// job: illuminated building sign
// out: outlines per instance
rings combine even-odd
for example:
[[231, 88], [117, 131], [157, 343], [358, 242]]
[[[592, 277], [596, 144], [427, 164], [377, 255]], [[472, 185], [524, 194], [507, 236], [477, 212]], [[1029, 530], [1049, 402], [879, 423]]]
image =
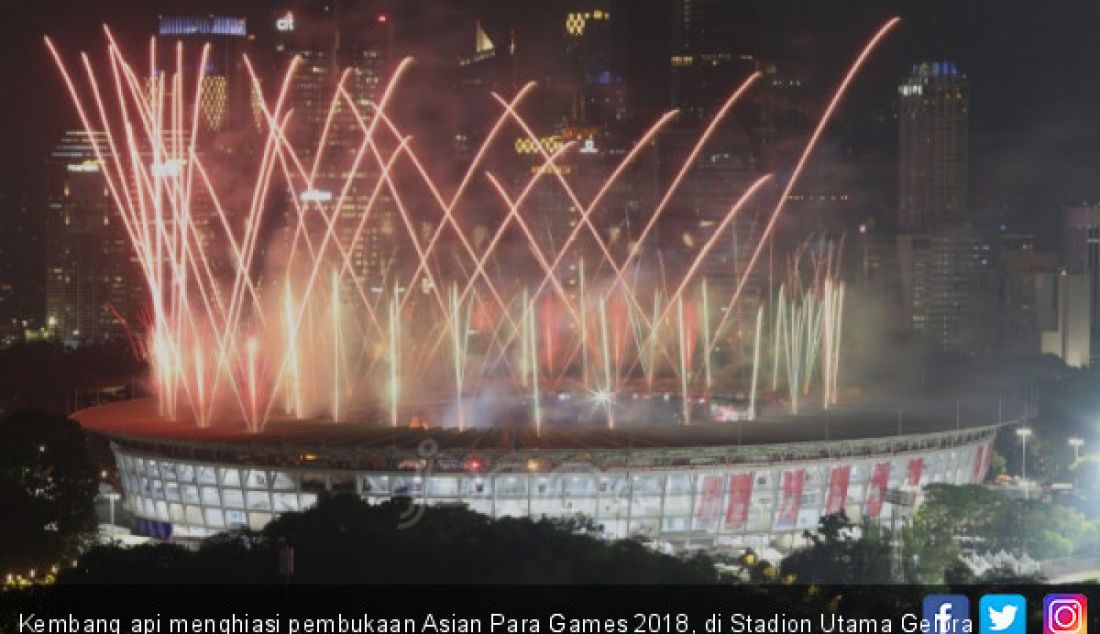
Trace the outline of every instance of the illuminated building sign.
[[568, 166], [550, 166], [542, 165], [540, 166], [532, 166], [530, 170], [532, 175], [538, 174], [551, 175], [569, 175], [572, 169]]
[[66, 171], [76, 173], [92, 173], [99, 172], [99, 165], [98, 161], [92, 160], [87, 160], [81, 163], [71, 163], [66, 165]]
[[160, 17], [158, 33], [163, 36], [217, 35], [226, 36], [245, 37], [247, 33], [245, 18], [215, 16], [199, 17], [195, 16], [173, 17], [162, 17]]
[[565, 25], [567, 34], [574, 37], [582, 37], [588, 20], [597, 21], [604, 21], [610, 19], [610, 13], [602, 10], [596, 10], [588, 12], [576, 12], [570, 13], [566, 16]]
[[300, 198], [302, 202], [327, 202], [332, 200], [332, 193], [326, 190], [312, 189], [301, 192]]
[[286, 14], [276, 20], [276, 30], [283, 32], [288, 32], [293, 31], [295, 26], [293, 13], [289, 11]]
[[151, 174], [156, 177], [172, 177], [177, 176], [181, 173], [181, 168], [184, 162], [178, 159], [172, 159], [164, 162], [153, 163], [150, 167]]
[[[514, 147], [517, 154], [539, 154], [539, 149], [538, 144], [532, 139], [527, 137], [516, 138]], [[539, 141], [547, 153], [554, 153], [562, 147], [563, 143], [561, 136], [556, 135], [541, 138]]]

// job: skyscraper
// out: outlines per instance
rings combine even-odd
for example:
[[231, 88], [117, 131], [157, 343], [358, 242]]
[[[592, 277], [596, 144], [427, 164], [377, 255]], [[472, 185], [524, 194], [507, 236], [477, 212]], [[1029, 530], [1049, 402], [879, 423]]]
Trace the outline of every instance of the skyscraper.
[[[188, 66], [185, 70], [190, 76], [197, 70], [191, 67], [200, 59], [200, 52], [205, 44], [210, 46], [206, 67], [203, 72], [199, 116], [202, 127], [206, 130], [216, 132], [247, 124], [252, 121], [250, 80], [244, 67], [243, 56], [249, 38], [245, 18], [228, 16], [162, 16], [158, 18], [158, 35], [168, 43], [182, 42], [186, 49], [183, 59]], [[175, 50], [173, 45], [165, 50]]]
[[899, 87], [900, 152], [899, 169], [899, 226], [910, 231], [923, 231], [941, 221], [961, 218], [967, 210], [968, 174], [968, 132], [969, 98], [967, 79], [952, 62], [925, 62], [915, 65]]
[[44, 267], [42, 243], [43, 217], [26, 196], [13, 196], [0, 193], [0, 345], [22, 338], [27, 330], [41, 326], [43, 299], [43, 277], [41, 273]]
[[996, 263], [991, 243], [968, 222], [968, 128], [969, 100], [967, 79], [952, 62], [924, 62], [916, 64], [899, 86], [899, 225], [904, 233], [898, 237], [899, 260], [904, 302], [912, 329], [922, 334], [932, 348], [943, 351], [974, 352], [987, 344], [988, 333], [995, 330], [986, 307], [994, 300]]
[[603, 128], [616, 127], [627, 117], [627, 88], [625, 79], [624, 36], [622, 24], [626, 9], [619, 4], [605, 0], [572, 3], [565, 16], [565, 56], [573, 89], [570, 122]]
[[[51, 155], [50, 168], [53, 181], [48, 202], [46, 229], [46, 327], [50, 335], [74, 344], [99, 341], [123, 335], [125, 326], [135, 327], [142, 295], [142, 280], [123, 228], [118, 223], [117, 213], [100, 171], [101, 167], [84, 132], [71, 131], [66, 134]], [[107, 144], [101, 136], [97, 142], [101, 147]]]
[[1066, 209], [1064, 216], [1064, 261], [1067, 273], [1071, 275], [1087, 275], [1089, 280], [1090, 297], [1091, 340], [1093, 348], [1091, 355], [1092, 359], [1100, 358], [1100, 205], [1081, 205]]
[[972, 230], [957, 228], [950, 231], [940, 231], [927, 234], [904, 234], [899, 237], [899, 260], [902, 277], [902, 290], [912, 329], [923, 336], [932, 349], [948, 352], [974, 352], [986, 345], [992, 332], [991, 307], [996, 289], [996, 265], [991, 243]]
[[737, 3], [720, 0], [676, 0], [673, 4], [670, 62], [671, 105], [681, 110], [685, 119], [706, 120], [718, 108], [734, 87], [757, 67], [756, 57], [749, 52], [733, 48], [739, 40], [732, 31], [733, 25], [745, 22], [733, 13], [740, 8]]
[[1036, 237], [1025, 234], [1005, 234], [999, 242], [999, 301], [997, 310], [999, 325], [1001, 352], [1012, 355], [1033, 355], [1041, 352], [1041, 331], [1056, 329], [1057, 317], [1053, 300], [1045, 297], [1060, 269], [1056, 254], [1036, 251]]
[[[208, 48], [198, 90], [196, 145], [205, 169], [213, 175], [213, 189], [221, 196], [229, 194], [235, 182], [247, 182], [258, 167], [260, 149], [256, 132], [261, 122], [256, 95], [244, 61], [252, 40], [244, 17], [219, 15], [159, 15], [157, 21], [159, 72], [173, 74], [177, 63], [181, 63], [186, 77], [197, 78], [204, 48]], [[189, 211], [196, 235], [207, 257], [207, 264], [217, 275], [232, 276], [236, 259], [230, 250], [220, 246], [226, 243], [224, 226], [208, 189], [199, 181], [192, 194]], [[229, 224], [237, 233], [243, 231], [243, 206], [230, 204], [224, 210]], [[193, 103], [195, 88], [189, 80], [181, 91], [184, 103]], [[184, 125], [180, 134], [189, 139], [192, 126]], [[167, 91], [172, 91], [171, 82], [167, 82]], [[177, 58], [177, 44], [182, 54]]]
[[1079, 368], [1090, 365], [1091, 349], [1091, 338], [1090, 283], [1088, 275], [1071, 275], [1064, 272], [1057, 274], [1049, 274], [1037, 280], [1037, 296], [1047, 322], [1041, 334], [1042, 353], [1057, 355], [1068, 367]]
[[[390, 35], [392, 27], [386, 14], [365, 16], [359, 13], [343, 15], [341, 2], [322, 2], [298, 7], [289, 21], [285, 15], [277, 18], [275, 26], [284, 40], [284, 52], [301, 57], [288, 92], [287, 105], [294, 112], [288, 136], [305, 166], [313, 163], [342, 74], [348, 72], [342, 87], [348, 96], [337, 100], [312, 186], [306, 189], [303, 177], [293, 179], [293, 194], [304, 213], [319, 208], [326, 216], [345, 192], [333, 236], [344, 246], [359, 281], [377, 289], [384, 285], [398, 254], [399, 244], [406, 242], [391, 192], [384, 186], [374, 195], [381, 171], [373, 152], [366, 152], [352, 176], [351, 172], [364, 132], [348, 101], [368, 123], [375, 116], [371, 105], [378, 103], [390, 74]], [[385, 125], [378, 126], [375, 136], [384, 158], [394, 141]], [[289, 227], [295, 227], [297, 208], [291, 201], [287, 210]], [[359, 231], [362, 218], [369, 213], [369, 219]]]
[[500, 33], [495, 41], [479, 21], [475, 21], [472, 30], [471, 47], [459, 57], [457, 65], [449, 75], [457, 94], [455, 108], [454, 153], [456, 171], [468, 163], [480, 140], [490, 128], [497, 113], [497, 104], [488, 96], [495, 92], [502, 95], [510, 95], [515, 92], [516, 80], [515, 40], [513, 33], [508, 33], [507, 40]]

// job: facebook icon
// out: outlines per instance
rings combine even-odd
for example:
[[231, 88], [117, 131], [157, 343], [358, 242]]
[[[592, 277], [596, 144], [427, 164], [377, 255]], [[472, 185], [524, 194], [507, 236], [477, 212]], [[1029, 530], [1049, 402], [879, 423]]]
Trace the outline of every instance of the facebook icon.
[[965, 634], [972, 631], [968, 596], [962, 595], [928, 595], [923, 599], [922, 630], [931, 634]]

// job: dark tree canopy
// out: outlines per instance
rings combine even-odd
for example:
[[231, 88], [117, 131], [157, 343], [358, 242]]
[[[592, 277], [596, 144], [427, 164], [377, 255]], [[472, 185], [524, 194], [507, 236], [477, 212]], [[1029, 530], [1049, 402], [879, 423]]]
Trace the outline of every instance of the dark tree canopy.
[[47, 567], [73, 557], [96, 528], [94, 499], [97, 489], [96, 471], [87, 452], [85, 435], [77, 423], [62, 416], [23, 410], [0, 419], [0, 518], [0, 544], [0, 572], [19, 571]]
[[784, 575], [792, 575], [796, 583], [871, 584], [883, 584], [891, 582], [890, 560], [891, 554], [889, 533], [887, 529], [873, 522], [865, 522], [860, 525], [854, 524], [842, 513], [821, 518], [818, 530], [808, 535], [812, 543], [807, 547], [792, 553], [783, 560], [781, 568]]
[[78, 568], [64, 571], [58, 581], [85, 583], [253, 582], [268, 583], [280, 582], [279, 556], [288, 546], [294, 553], [293, 581], [304, 583], [693, 583], [713, 583], [717, 576], [711, 560], [701, 556], [688, 560], [662, 555], [635, 541], [609, 542], [593, 534], [598, 529], [582, 521], [568, 523], [507, 518], [494, 520], [459, 506], [424, 507], [416, 521], [411, 521], [409, 499], [399, 499], [373, 506], [350, 494], [324, 498], [308, 512], [282, 514], [259, 533], [231, 532], [206, 540], [195, 553], [174, 545], [156, 544], [129, 549], [95, 548], [83, 557]]
[[[976, 539], [984, 551], [1024, 552], [1037, 559], [1053, 559], [1076, 555], [1091, 555], [1100, 549], [1100, 522], [1089, 518], [1075, 508], [1056, 502], [1011, 499], [999, 492], [975, 485], [957, 486], [942, 484], [932, 484], [925, 487], [925, 498], [906, 537], [915, 552], [919, 552], [925, 561], [957, 557], [959, 550], [954, 544], [957, 537]], [[920, 577], [920, 581], [939, 582], [937, 578]]]

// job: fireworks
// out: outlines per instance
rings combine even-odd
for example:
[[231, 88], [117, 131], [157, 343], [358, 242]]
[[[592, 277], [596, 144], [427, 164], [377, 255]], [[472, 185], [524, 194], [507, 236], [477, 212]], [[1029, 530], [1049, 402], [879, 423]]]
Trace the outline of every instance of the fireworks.
[[[107, 65], [97, 71], [86, 54], [72, 71], [52, 43], [46, 40], [89, 138], [148, 290], [151, 317], [143, 340], [162, 417], [191, 419], [201, 426], [241, 423], [256, 432], [276, 418], [324, 417], [338, 424], [369, 408], [388, 413], [388, 424], [401, 425], [421, 401], [448, 400], [456, 427], [474, 425], [471, 396], [505, 385], [514, 398], [527, 403], [529, 418], [540, 431], [544, 425], [543, 392], [586, 394], [613, 427], [624, 389], [653, 391], [662, 380], [678, 387], [683, 422], [690, 422], [695, 398], [737, 386], [721, 384], [714, 351], [733, 344], [732, 322], [747, 280], [809, 156], [852, 79], [879, 40], [897, 23], [892, 19], [866, 45], [837, 89], [757, 238], [747, 265], [724, 297], [699, 274], [700, 267], [750, 201], [761, 202], [774, 176], [762, 175], [743, 191], [730, 193], [730, 208], [676, 279], [659, 284], [640, 282], [642, 266], [653, 266], [650, 236], [708, 141], [760, 74], [751, 75], [733, 92], [699, 136], [626, 254], [615, 255], [592, 218], [616, 183], [677, 114], [665, 113], [626, 152], [586, 204], [558, 165], [575, 146], [569, 141], [549, 152], [519, 110], [534, 85], [525, 86], [510, 100], [494, 95], [502, 110], [450, 196], [445, 196], [405, 134], [388, 114], [410, 60], [401, 61], [375, 103], [354, 99], [345, 86], [346, 73], [338, 80], [321, 134], [312, 148], [296, 147], [287, 134], [293, 115], [286, 98], [299, 64], [292, 61], [273, 98], [260, 101], [259, 165], [245, 200], [226, 197], [205, 161], [199, 109], [209, 46], [201, 50], [195, 76], [187, 76], [182, 45], [174, 50], [174, 68], [158, 69], [155, 39], [150, 47], [150, 69], [145, 73], [126, 59], [108, 32]], [[816, 263], [813, 280], [803, 286], [795, 278], [776, 295], [774, 319], [758, 310], [751, 352], [751, 402], [755, 406], [764, 322], [770, 323], [773, 391], [783, 365], [792, 409], [797, 410], [816, 380], [824, 406], [836, 402], [844, 291], [838, 279], [838, 255]], [[377, 289], [365, 288], [352, 253], [385, 197], [391, 203], [416, 259], [411, 275], [396, 274]], [[505, 128], [516, 128], [533, 143], [541, 163], [516, 193], [483, 165], [484, 159]], [[530, 225], [532, 191], [544, 178], [559, 188], [577, 214], [566, 239], [555, 249], [540, 243]], [[455, 215], [473, 179], [484, 178], [499, 198], [502, 217], [485, 240], [475, 241]], [[350, 142], [355, 151], [340, 188], [320, 189], [318, 174], [333, 152], [333, 120], [336, 111], [351, 114], [358, 132]], [[278, 263], [262, 260], [264, 212], [282, 191], [290, 191], [289, 251]], [[539, 268], [535, 278], [516, 285], [492, 269], [501, 243], [515, 241], [518, 233]], [[425, 187], [437, 218], [428, 235], [418, 231], [405, 203], [398, 169]], [[363, 211], [351, 228], [338, 225], [355, 180]], [[585, 264], [577, 247], [582, 239], [594, 245], [598, 262]], [[579, 263], [579, 287], [567, 288], [561, 270]], [[200, 228], [196, 210], [201, 203], [212, 209], [214, 221]], [[461, 264], [443, 271], [438, 259], [445, 247]], [[259, 79], [245, 58], [257, 95], [263, 95]], [[215, 261], [228, 253], [228, 273]], [[455, 236], [455, 250], [443, 240], [444, 233]]]

